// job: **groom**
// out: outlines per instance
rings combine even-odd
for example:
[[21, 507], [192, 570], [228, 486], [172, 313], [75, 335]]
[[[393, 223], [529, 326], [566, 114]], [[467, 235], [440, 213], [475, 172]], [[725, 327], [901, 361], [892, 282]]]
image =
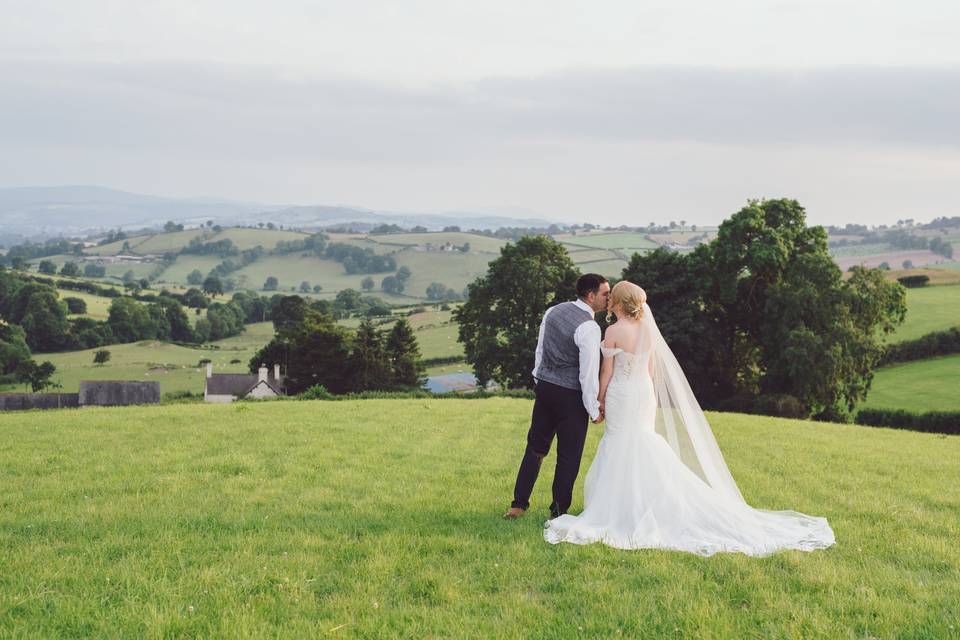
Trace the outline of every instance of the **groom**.
[[573, 487], [578, 474], [588, 426], [588, 416], [595, 424], [603, 420], [598, 401], [601, 331], [593, 315], [606, 308], [610, 285], [604, 277], [596, 274], [585, 274], [578, 279], [576, 286], [578, 300], [565, 302], [547, 309], [540, 326], [533, 376], [536, 382], [535, 399], [526, 448], [518, 473], [511, 507], [502, 517], [509, 519], [519, 518], [529, 507], [529, 500], [543, 460], [549, 451], [553, 438], [557, 437], [557, 458], [553, 486], [553, 501], [550, 507], [551, 519], [566, 513], [572, 501]]

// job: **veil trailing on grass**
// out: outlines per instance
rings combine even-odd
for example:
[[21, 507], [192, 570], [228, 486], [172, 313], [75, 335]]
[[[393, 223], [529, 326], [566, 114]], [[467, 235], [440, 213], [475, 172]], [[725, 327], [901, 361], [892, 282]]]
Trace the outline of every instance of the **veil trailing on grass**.
[[651, 374], [657, 406], [655, 430], [665, 438], [673, 450], [685, 465], [715, 490], [724, 496], [746, 504], [727, 466], [707, 420], [677, 360], [661, 334], [649, 306], [644, 302], [641, 323], [641, 341], [651, 352]]

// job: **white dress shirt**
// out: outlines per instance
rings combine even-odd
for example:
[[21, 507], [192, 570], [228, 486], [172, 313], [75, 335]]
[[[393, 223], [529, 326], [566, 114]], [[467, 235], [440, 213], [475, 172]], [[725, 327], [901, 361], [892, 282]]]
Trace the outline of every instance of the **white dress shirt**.
[[[595, 420], [599, 417], [599, 378], [601, 331], [599, 325], [594, 321], [587, 321], [578, 326], [573, 337], [579, 351], [579, 380], [582, 392], [582, 401], [585, 408], [590, 417]], [[540, 327], [535, 355], [535, 366], [532, 372], [535, 379], [542, 360], [544, 331], [546, 318], [554, 307], [550, 307], [545, 313]], [[579, 299], [573, 303], [593, 316], [594, 312], [590, 306]]]

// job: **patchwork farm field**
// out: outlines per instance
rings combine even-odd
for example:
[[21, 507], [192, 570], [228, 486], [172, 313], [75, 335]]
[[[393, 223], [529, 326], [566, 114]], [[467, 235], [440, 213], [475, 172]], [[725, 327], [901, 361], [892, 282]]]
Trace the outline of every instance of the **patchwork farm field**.
[[469, 242], [471, 251], [498, 254], [507, 241], [482, 235], [463, 232], [429, 232], [427, 233], [380, 234], [368, 236], [369, 240], [375, 243], [393, 247], [394, 249], [410, 246], [428, 247], [428, 245], [435, 248], [450, 244], [459, 247]]
[[[661, 638], [952, 638], [960, 627], [960, 547], [960, 493], [943, 489], [960, 471], [960, 438], [733, 414], [709, 415], [733, 473], [749, 503], [767, 509], [796, 509], [828, 518], [837, 535], [837, 546], [815, 553], [788, 552], [761, 559], [722, 554], [709, 558], [664, 551], [623, 552], [603, 546], [547, 545], [541, 537], [553, 467], [553, 453], [546, 459], [529, 514], [517, 522], [503, 522], [529, 420], [531, 401], [501, 398], [484, 400], [389, 400], [172, 405], [115, 409], [99, 408], [0, 415], [0, 637], [252, 637]], [[583, 470], [591, 460], [603, 427], [590, 427]], [[572, 511], [582, 508], [582, 474]]]
[[860, 265], [870, 268], [876, 268], [885, 262], [893, 269], [900, 268], [907, 259], [918, 267], [935, 267], [950, 262], [947, 258], [927, 250], [892, 250], [887, 252], [852, 256], [834, 256], [835, 261], [844, 272], [854, 265]]

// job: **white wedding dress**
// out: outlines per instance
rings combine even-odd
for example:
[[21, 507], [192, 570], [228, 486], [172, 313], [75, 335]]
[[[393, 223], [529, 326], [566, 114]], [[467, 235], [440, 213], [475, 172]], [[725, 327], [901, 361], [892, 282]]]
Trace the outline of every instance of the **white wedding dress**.
[[567, 542], [576, 544], [603, 543], [619, 549], [662, 549], [682, 551], [708, 556], [718, 552], [738, 552], [753, 556], [765, 556], [787, 548], [808, 551], [832, 546], [836, 541], [827, 520], [791, 511], [767, 511], [754, 509], [744, 501], [728, 471], [708, 425], [675, 359], [663, 340], [646, 304], [636, 353], [603, 347], [604, 357], [614, 357], [614, 372], [605, 396], [606, 428], [584, 483], [584, 511], [579, 515], [564, 515], [547, 522], [543, 535], [549, 543]]

